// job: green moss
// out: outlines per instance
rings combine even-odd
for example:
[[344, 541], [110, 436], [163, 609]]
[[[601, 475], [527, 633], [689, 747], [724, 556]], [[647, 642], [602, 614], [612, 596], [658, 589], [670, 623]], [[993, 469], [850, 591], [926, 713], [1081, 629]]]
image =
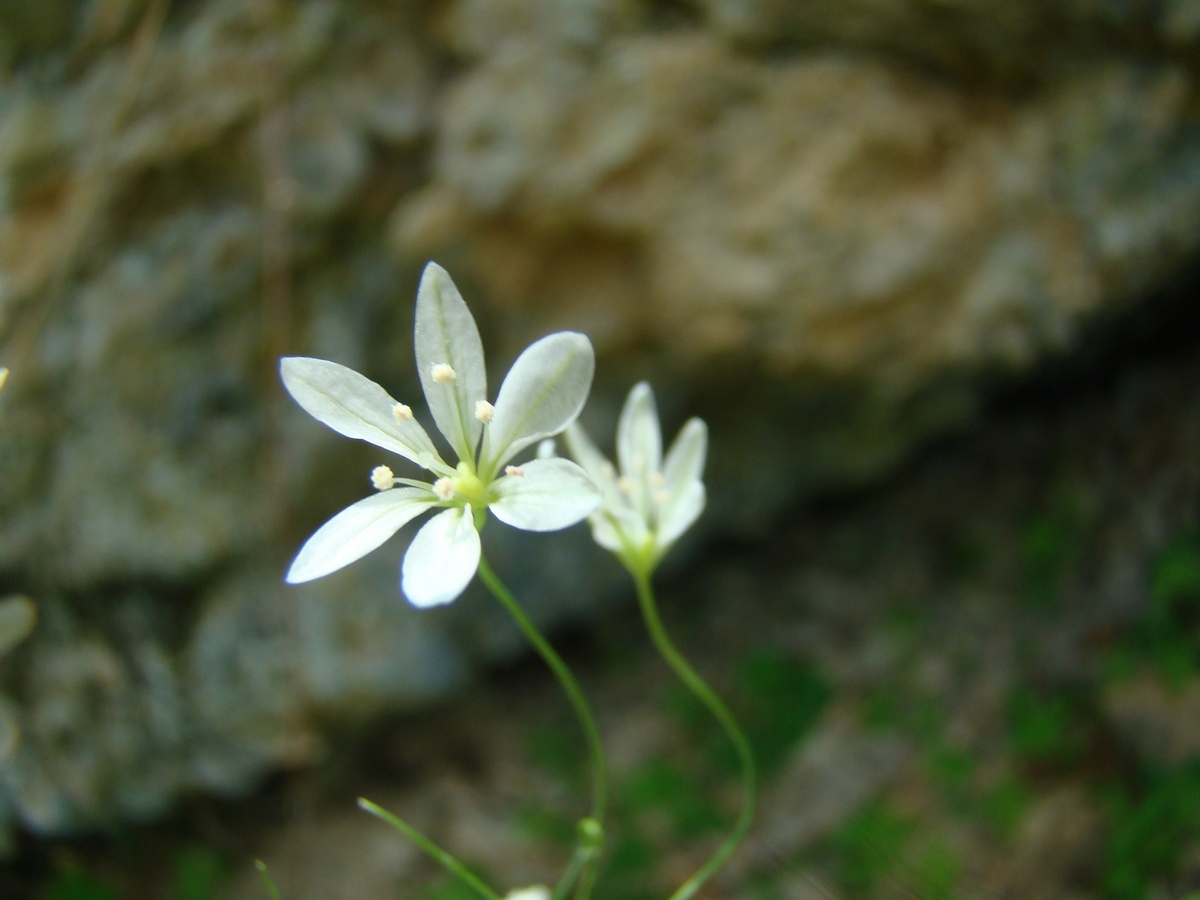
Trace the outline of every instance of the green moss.
[[911, 874], [915, 894], [925, 900], [953, 900], [957, 895], [956, 889], [964, 868], [962, 862], [952, 850], [944, 844], [934, 841], [923, 847], [917, 855], [912, 867]]
[[621, 787], [619, 800], [623, 808], [634, 814], [649, 812], [660, 812], [668, 816], [674, 837], [686, 840], [719, 831], [727, 824], [720, 812], [694, 783], [694, 779], [688, 778], [673, 764], [664, 760], [656, 760], [642, 767]]
[[568, 816], [540, 805], [530, 805], [520, 808], [516, 815], [516, 823], [519, 830], [528, 837], [549, 842], [562, 847], [574, 847], [577, 831], [576, 823]]
[[1015, 779], [1007, 779], [982, 794], [979, 799], [977, 809], [981, 817], [995, 832], [1004, 837], [1008, 837], [1015, 833], [1029, 806], [1030, 800], [1029, 792], [1021, 782]]
[[208, 848], [202, 847], [193, 847], [181, 851], [175, 858], [173, 869], [173, 886], [172, 895], [175, 900], [215, 900], [220, 884], [229, 873], [229, 865], [222, 855]]
[[1045, 765], [1068, 766], [1078, 761], [1082, 754], [1087, 740], [1087, 727], [1079, 715], [1071, 698], [1063, 694], [1043, 695], [1027, 687], [1020, 686], [1011, 693], [1008, 704], [1008, 744], [1010, 752], [1022, 762]]
[[1168, 879], [1175, 873], [1184, 848], [1200, 839], [1200, 760], [1179, 768], [1144, 772], [1137, 785], [1120, 785], [1110, 788], [1106, 794], [1109, 828], [1101, 886], [1106, 896], [1118, 900], [1144, 900], [1153, 882]]
[[605, 867], [594, 894], [597, 900], [651, 900], [655, 895], [650, 889], [650, 882], [658, 861], [658, 853], [651, 843], [636, 832], [625, 831], [619, 836], [607, 858]]
[[525, 751], [531, 762], [544, 772], [569, 784], [578, 784], [584, 775], [584, 750], [580, 740], [575, 733], [578, 729], [574, 722], [564, 721], [560, 726], [540, 725], [530, 730], [524, 739]]
[[74, 868], [70, 868], [58, 874], [51, 883], [47, 892], [47, 900], [120, 900], [116, 891], [103, 881]]
[[1069, 489], [1058, 491], [1045, 511], [1031, 520], [1025, 527], [1021, 542], [1022, 566], [1025, 596], [1030, 605], [1039, 609], [1049, 609], [1058, 605], [1065, 581], [1077, 567], [1085, 552], [1088, 518], [1086, 506], [1077, 492]]
[[913, 822], [907, 817], [896, 812], [883, 803], [871, 803], [860, 810], [830, 839], [840, 881], [849, 891], [860, 892], [870, 890], [886, 875], [901, 864], [906, 846], [913, 831]]
[[[750, 742], [760, 770], [768, 774], [778, 769], [814, 725], [832, 694], [829, 684], [812, 666], [779, 650], [763, 649], [745, 656], [737, 664], [734, 690], [727, 700]], [[667, 693], [664, 704], [669, 713], [681, 721], [712, 762], [728, 775], [738, 772], [737, 757], [729, 741], [706, 708], [682, 686], [675, 686]]]
[[1125, 680], [1147, 670], [1154, 672], [1169, 686], [1179, 688], [1200, 673], [1200, 650], [1194, 637], [1200, 622], [1200, 539], [1193, 532], [1178, 537], [1158, 556], [1150, 567], [1148, 591], [1150, 600], [1144, 614], [1112, 649], [1104, 666], [1105, 677], [1110, 680]]

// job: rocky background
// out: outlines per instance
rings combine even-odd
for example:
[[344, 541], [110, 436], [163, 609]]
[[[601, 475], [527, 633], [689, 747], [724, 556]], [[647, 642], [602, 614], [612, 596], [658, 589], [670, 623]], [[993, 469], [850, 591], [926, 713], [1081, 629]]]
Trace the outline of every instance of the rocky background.
[[[299, 589], [279, 583], [291, 553], [330, 514], [364, 493], [378, 453], [335, 437], [289, 404], [274, 373], [279, 355], [305, 352], [362, 370], [401, 398], [417, 396], [410, 344], [415, 278], [429, 257], [448, 266], [476, 313], [497, 375], [530, 339], [564, 326], [589, 332], [599, 351], [599, 378], [586, 421], [605, 434], [629, 385], [652, 377], [669, 427], [697, 413], [713, 430], [706, 540], [757, 541], [812, 499], [884, 479], [929, 441], [973, 424], [996, 389], [1021, 383], [1045, 359], [1090, 352], [1103, 325], [1153, 318], [1149, 298], [1178, 277], [1200, 248], [1200, 116], [1196, 88], [1200, 4], [1191, 0], [809, 0], [460, 0], [456, 2], [205, 0], [4, 0], [0, 21], [0, 357], [14, 371], [0, 401], [0, 587], [34, 596], [42, 612], [37, 632], [0, 667], [7, 707], [23, 731], [18, 753], [0, 766], [0, 822], [49, 836], [162, 815], [182, 794], [248, 792], [268, 773], [321, 759], [329, 734], [450, 692], [482, 662], [514, 658], [521, 643], [483, 597], [417, 616], [395, 591], [402, 538], [341, 573]], [[624, 592], [581, 531], [530, 544], [494, 528], [486, 541], [542, 621], [577, 621]]]

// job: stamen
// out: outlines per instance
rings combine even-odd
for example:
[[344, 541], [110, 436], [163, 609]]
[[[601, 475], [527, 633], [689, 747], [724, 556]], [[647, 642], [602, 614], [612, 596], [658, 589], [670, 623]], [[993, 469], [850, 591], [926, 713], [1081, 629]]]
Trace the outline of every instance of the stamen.
[[648, 482], [652, 488], [660, 488], [664, 486], [665, 482], [664, 476], [658, 472], [653, 472], [648, 475]]
[[601, 474], [606, 478], [612, 479], [616, 474], [616, 470], [612, 463], [606, 460], [602, 464], [600, 468]]
[[525, 471], [521, 466], [509, 465], [505, 469], [506, 474], [513, 477], [522, 477], [525, 475]]
[[556, 444], [553, 438], [547, 438], [538, 443], [535, 456], [539, 459], [547, 459], [556, 456]]
[[384, 491], [394, 487], [395, 481], [393, 472], [387, 465], [381, 465], [374, 468], [371, 473], [371, 480], [374, 487], [379, 491]]
[[445, 363], [437, 363], [432, 366], [431, 376], [434, 382], [438, 384], [448, 384], [452, 383], [456, 380], [457, 376], [453, 368], [449, 365]]
[[414, 418], [412, 410], [407, 404], [397, 402], [392, 410], [394, 418], [399, 422], [407, 422]]
[[454, 480], [448, 477], [441, 477], [433, 484], [433, 491], [438, 498], [443, 501], [449, 501], [454, 497], [456, 490]]
[[623, 493], [627, 495], [631, 495], [634, 488], [633, 481], [626, 476], [623, 476], [617, 480], [617, 488]]
[[478, 400], [475, 406], [475, 418], [486, 425], [491, 423], [495, 413], [495, 409], [493, 405], [485, 400]]
[[652, 498], [655, 504], [659, 506], [665, 505], [669, 499], [669, 494], [664, 490], [658, 490], [653, 493]]

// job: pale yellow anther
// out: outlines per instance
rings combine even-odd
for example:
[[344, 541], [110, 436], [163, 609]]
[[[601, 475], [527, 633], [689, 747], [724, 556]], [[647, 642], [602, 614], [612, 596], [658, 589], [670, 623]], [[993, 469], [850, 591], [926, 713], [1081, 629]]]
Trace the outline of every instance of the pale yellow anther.
[[669, 499], [669, 494], [664, 490], [658, 490], [653, 493], [652, 497], [655, 504], [661, 506], [665, 504]]
[[431, 375], [434, 382], [438, 384], [448, 384], [452, 383], [456, 380], [457, 376], [453, 368], [449, 365], [445, 363], [437, 363], [432, 366]]
[[371, 480], [374, 487], [380, 491], [388, 490], [394, 486], [394, 473], [387, 465], [381, 465], [374, 468], [371, 473]]
[[441, 477], [433, 484], [433, 491], [438, 498], [443, 501], [449, 501], [454, 497], [456, 490], [454, 480], [448, 477]]
[[485, 400], [478, 400], [475, 405], [475, 418], [487, 426], [492, 420], [495, 413], [495, 408], [492, 404]]
[[506, 475], [514, 477], [522, 477], [525, 475], [525, 471], [522, 467], [514, 465], [508, 465], [505, 469]]
[[606, 478], [611, 479], [615, 477], [616, 471], [612, 463], [606, 460], [601, 465], [600, 470], [602, 475]]
[[8, 378], [9, 370], [7, 367], [0, 367], [0, 387], [2, 389]]
[[617, 480], [617, 486], [620, 491], [625, 494], [628, 495], [632, 494], [634, 487], [632, 480], [625, 476], [623, 476]]
[[407, 404], [397, 402], [394, 406], [392, 411], [395, 419], [399, 422], [405, 422], [410, 421], [414, 418], [412, 410]]
[[648, 476], [647, 480], [651, 487], [660, 488], [664, 486], [665, 482], [664, 476], [658, 472], [651, 472]]

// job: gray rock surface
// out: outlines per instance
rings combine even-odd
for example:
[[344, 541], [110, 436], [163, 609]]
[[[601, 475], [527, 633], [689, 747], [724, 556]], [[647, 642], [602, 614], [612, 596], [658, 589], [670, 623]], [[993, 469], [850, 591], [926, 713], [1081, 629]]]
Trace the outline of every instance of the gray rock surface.
[[[416, 274], [431, 255], [450, 268], [477, 314], [497, 373], [529, 340], [562, 326], [588, 331], [598, 347], [600, 377], [588, 422], [604, 434], [632, 382], [652, 376], [670, 425], [697, 413], [712, 425], [709, 531], [761, 534], [779, 511], [811, 493], [881, 477], [921, 441], [971, 421], [985, 387], [1073, 346], [1085, 322], [1132, 307], [1195, 255], [1200, 236], [1200, 141], [1189, 56], [1200, 36], [1196, 3], [810, 2], [710, 0], [689, 6], [620, 0], [461, 0], [455, 3], [200, 0], [168, 10], [155, 0], [108, 0], [86, 6], [13, 0], [0, 10], [0, 354], [14, 372], [0, 404], [0, 587], [32, 594], [43, 613], [39, 630], [0, 667], [24, 739], [15, 758], [0, 767], [0, 819], [55, 833], [159, 813], [185, 790], [243, 791], [265, 771], [321, 753], [323, 724], [428, 700], [460, 683], [480, 660], [518, 653], [520, 641], [479, 595], [436, 614], [416, 615], [395, 591], [401, 539], [348, 570], [299, 590], [278, 583], [290, 554], [319, 522], [365, 492], [379, 454], [338, 439], [288, 404], [274, 375], [277, 356], [298, 351], [354, 365], [402, 397], [416, 397], [409, 333]], [[492, 528], [485, 540], [543, 621], [582, 617], [620, 581], [580, 532], [533, 543]]]

